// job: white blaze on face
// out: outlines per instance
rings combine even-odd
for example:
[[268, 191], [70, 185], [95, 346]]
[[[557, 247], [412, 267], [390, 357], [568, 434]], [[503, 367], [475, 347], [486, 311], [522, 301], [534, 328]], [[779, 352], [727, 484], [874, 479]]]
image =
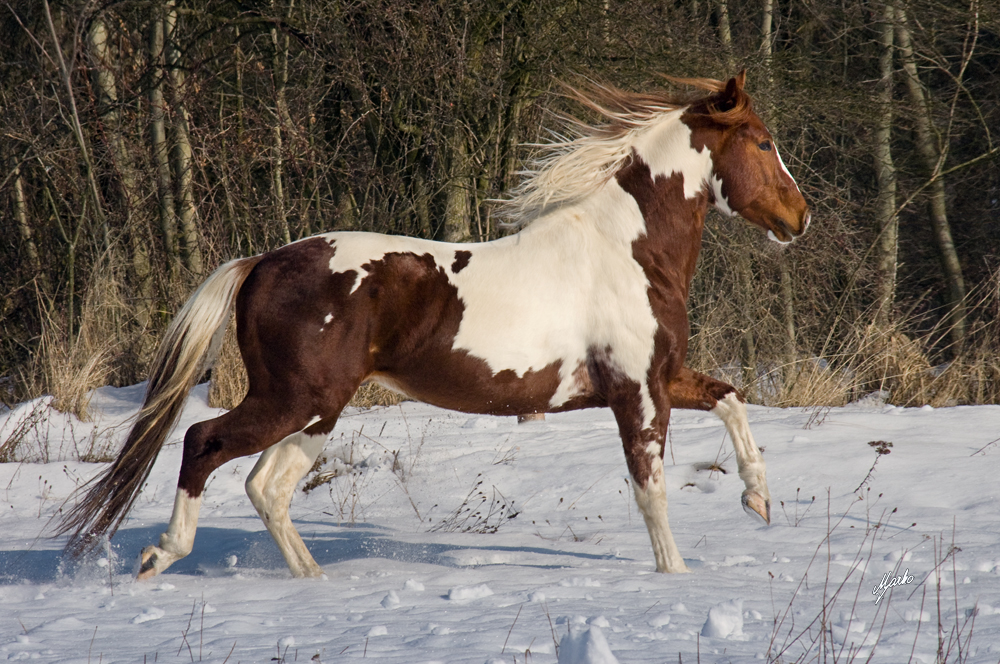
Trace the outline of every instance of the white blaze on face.
[[772, 141], [776, 156], [783, 171], [790, 179], [798, 191], [798, 187], [796, 181], [787, 168], [781, 157], [776, 144]]

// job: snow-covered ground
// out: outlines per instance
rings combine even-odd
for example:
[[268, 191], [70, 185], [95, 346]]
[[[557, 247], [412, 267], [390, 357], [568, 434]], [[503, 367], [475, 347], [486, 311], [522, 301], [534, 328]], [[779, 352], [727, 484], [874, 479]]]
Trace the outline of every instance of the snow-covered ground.
[[[216, 471], [207, 489], [193, 554], [150, 582], [132, 581], [135, 556], [143, 545], [156, 542], [171, 512], [184, 428], [216, 413], [205, 404], [205, 387], [196, 388], [128, 521], [102, 554], [78, 563], [61, 558], [61, 541], [47, 538], [46, 526], [75, 487], [103, 466], [64, 460], [122, 439], [124, 421], [136, 408], [143, 387], [99, 389], [93, 400], [94, 423], [81, 423], [30, 403], [0, 415], [0, 446], [12, 435], [24, 436], [20, 454], [30, 455], [40, 436], [49, 442], [48, 463], [0, 464], [0, 658], [68, 662], [194, 662], [341, 661], [602, 664], [615, 662], [705, 662], [796, 661], [809, 648], [864, 662], [871, 650], [877, 662], [935, 661], [940, 636], [949, 661], [1000, 661], [1000, 407], [900, 409], [869, 402], [823, 412], [750, 407], [750, 423], [767, 459], [774, 514], [770, 527], [750, 519], [740, 507], [741, 484], [722, 424], [708, 413], [674, 411], [667, 459], [671, 527], [692, 574], [656, 575], [646, 529], [634, 504], [613, 417], [606, 409], [551, 416], [545, 422], [517, 425], [514, 419], [463, 415], [418, 404], [346, 413], [326, 446], [323, 473], [340, 475], [293, 499], [292, 516], [327, 579], [294, 580], [242, 490], [254, 458], [237, 460]], [[875, 587], [903, 578], [877, 605]], [[891, 454], [879, 456], [870, 441], [891, 441]]]

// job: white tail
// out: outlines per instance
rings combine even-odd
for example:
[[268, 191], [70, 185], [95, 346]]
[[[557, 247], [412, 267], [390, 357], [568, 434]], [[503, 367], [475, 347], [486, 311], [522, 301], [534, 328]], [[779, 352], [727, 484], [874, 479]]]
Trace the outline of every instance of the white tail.
[[121, 451], [114, 462], [103, 474], [80, 489], [87, 489], [86, 495], [63, 519], [58, 528], [58, 534], [73, 531], [65, 549], [72, 554], [83, 553], [99, 542], [102, 537], [113, 535], [130, 510], [167, 436], [179, 417], [187, 395], [199, 377], [210, 367], [217, 357], [232, 305], [244, 281], [261, 257], [252, 257], [229, 262], [217, 269], [191, 296], [174, 319], [166, 332], [151, 366], [143, 405]]

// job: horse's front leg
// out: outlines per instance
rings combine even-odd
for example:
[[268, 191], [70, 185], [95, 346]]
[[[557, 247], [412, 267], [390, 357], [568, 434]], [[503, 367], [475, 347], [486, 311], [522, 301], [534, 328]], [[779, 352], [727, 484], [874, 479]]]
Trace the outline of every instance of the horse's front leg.
[[634, 381], [609, 367], [592, 367], [591, 372], [616, 418], [624, 449], [627, 466], [631, 476], [636, 503], [644, 519], [653, 548], [657, 571], [672, 573], [689, 572], [677, 547], [669, 527], [663, 461], [664, 445], [670, 412], [670, 406], [664, 387], [655, 383], [648, 385]]
[[739, 392], [731, 385], [684, 367], [673, 380], [668, 382], [667, 389], [670, 402], [674, 407], [712, 412], [722, 420], [732, 440], [737, 459], [739, 475], [746, 485], [741, 499], [745, 511], [749, 514], [755, 514], [770, 523], [770, 496], [766, 478], [766, 465], [750, 431], [745, 404]]
[[651, 542], [658, 572], [674, 573], [689, 572], [677, 547], [669, 527], [668, 516], [668, 508], [662, 456], [663, 452], [663, 436], [657, 436], [659, 442], [649, 441], [646, 437], [623, 439], [627, 464], [633, 481], [634, 493], [637, 505], [644, 518]]

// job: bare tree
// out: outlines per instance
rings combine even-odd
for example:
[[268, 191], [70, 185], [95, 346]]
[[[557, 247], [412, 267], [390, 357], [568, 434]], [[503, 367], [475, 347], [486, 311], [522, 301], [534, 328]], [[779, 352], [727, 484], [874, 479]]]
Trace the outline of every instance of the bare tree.
[[[956, 351], [960, 350], [965, 341], [967, 330], [966, 296], [967, 292], [961, 264], [955, 245], [948, 217], [944, 177], [942, 173], [947, 151], [947, 144], [939, 145], [937, 137], [938, 133], [933, 126], [927, 97], [917, 69], [908, 18], [904, 9], [900, 7], [896, 31], [899, 43], [899, 49], [912, 108], [917, 151], [922, 159], [926, 176], [930, 179], [929, 191], [928, 214], [939, 251], [947, 288], [951, 337]], [[971, 27], [959, 73], [956, 77], [956, 98], [959, 92], [966, 67], [975, 47], [977, 28]]]
[[173, 0], [166, 0], [163, 22], [167, 65], [172, 83], [174, 140], [171, 160], [178, 194], [176, 207], [181, 243], [181, 256], [188, 271], [197, 278], [203, 275], [204, 270], [193, 190], [193, 157], [190, 136], [190, 118], [186, 104], [185, 74], [180, 62], [180, 54], [177, 42], [177, 13]]
[[898, 251], [898, 218], [896, 208], [896, 196], [897, 180], [891, 149], [893, 120], [893, 59], [894, 42], [893, 38], [895, 15], [892, 2], [885, 2], [877, 28], [879, 32], [879, 79], [876, 85], [876, 108], [873, 152], [877, 177], [878, 191], [875, 208], [875, 213], [878, 231], [878, 265], [879, 277], [877, 301], [877, 320], [884, 326], [891, 322], [895, 298]]

